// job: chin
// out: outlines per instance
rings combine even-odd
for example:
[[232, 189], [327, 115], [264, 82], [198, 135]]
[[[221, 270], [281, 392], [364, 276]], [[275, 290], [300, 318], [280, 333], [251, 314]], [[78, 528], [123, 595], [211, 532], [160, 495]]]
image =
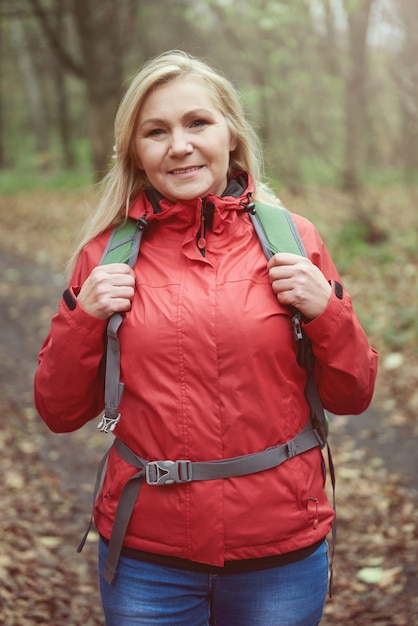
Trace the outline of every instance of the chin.
[[180, 201], [182, 200], [186, 201], [191, 200], [198, 198], [203, 198], [207, 196], [211, 192], [205, 189], [200, 189], [196, 190], [183, 190], [185, 191], [178, 190], [176, 194], [171, 194], [175, 199]]

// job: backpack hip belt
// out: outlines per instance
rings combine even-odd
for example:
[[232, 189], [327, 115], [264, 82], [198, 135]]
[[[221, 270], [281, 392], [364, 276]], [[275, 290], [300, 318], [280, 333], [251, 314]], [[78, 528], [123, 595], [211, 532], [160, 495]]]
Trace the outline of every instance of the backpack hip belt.
[[[166, 486], [194, 481], [224, 479], [246, 475], [268, 470], [278, 466], [292, 458], [316, 447], [322, 447], [324, 442], [309, 420], [301, 432], [285, 443], [257, 453], [213, 461], [196, 462], [184, 459], [178, 460], [164, 460], [148, 461], [134, 453], [128, 446], [119, 439], [115, 439], [112, 446], [122, 459], [139, 470], [126, 482], [121, 494], [116, 512], [109, 544], [109, 549], [107, 561], [103, 574], [104, 579], [111, 585], [114, 580], [125, 534], [143, 481], [152, 486]], [[102, 482], [103, 478], [104, 464], [100, 464], [96, 484], [96, 489]], [[94, 501], [98, 495], [95, 488]]]

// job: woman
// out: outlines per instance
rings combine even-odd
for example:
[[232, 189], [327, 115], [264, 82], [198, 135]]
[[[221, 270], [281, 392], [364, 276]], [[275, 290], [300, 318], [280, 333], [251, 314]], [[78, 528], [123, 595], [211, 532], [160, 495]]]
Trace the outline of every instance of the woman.
[[[314, 227], [303, 217], [293, 216], [309, 257], [278, 253], [267, 263], [247, 211], [253, 199], [262, 199], [260, 148], [231, 83], [203, 62], [177, 50], [152, 59], [134, 79], [121, 104], [116, 119], [116, 156], [102, 200], [74, 257], [70, 281], [40, 353], [35, 382], [36, 407], [53, 432], [74, 431], [103, 411], [103, 361], [106, 321], [116, 312], [124, 315], [120, 330], [121, 376], [124, 388], [115, 435], [127, 454], [112, 448], [94, 516], [100, 537], [99, 554], [102, 599], [107, 626], [143, 624], [253, 626], [311, 626], [320, 622], [327, 589], [327, 550], [325, 540], [335, 516], [324, 492], [322, 452], [317, 446], [269, 470], [232, 477], [159, 486], [143, 480], [124, 539], [115, 579], [105, 567], [118, 502], [126, 484], [139, 471], [129, 450], [146, 462], [161, 460], [217, 461], [256, 453], [291, 440], [309, 423], [310, 410], [304, 391], [307, 373], [297, 363], [297, 347], [289, 326], [295, 307], [299, 310], [315, 356], [315, 376], [323, 405], [333, 413], [361, 413], [372, 399], [378, 356], [370, 347], [327, 250]], [[145, 220], [148, 224], [134, 270], [125, 264], [99, 265], [113, 225], [128, 217]]]

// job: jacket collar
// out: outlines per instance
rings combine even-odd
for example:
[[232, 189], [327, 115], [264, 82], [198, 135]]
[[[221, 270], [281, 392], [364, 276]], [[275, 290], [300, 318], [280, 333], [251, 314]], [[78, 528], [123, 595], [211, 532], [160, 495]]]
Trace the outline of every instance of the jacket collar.
[[240, 171], [231, 178], [225, 190], [221, 196], [209, 195], [205, 198], [198, 198], [186, 201], [173, 202], [168, 200], [154, 188], [150, 186], [133, 202], [128, 214], [135, 219], [146, 215], [147, 221], [159, 220], [171, 217], [176, 217], [182, 222], [193, 223], [196, 219], [200, 219], [200, 212], [203, 205], [212, 204], [219, 218], [223, 219], [230, 210], [243, 211], [250, 202], [253, 191], [253, 186], [248, 174]]

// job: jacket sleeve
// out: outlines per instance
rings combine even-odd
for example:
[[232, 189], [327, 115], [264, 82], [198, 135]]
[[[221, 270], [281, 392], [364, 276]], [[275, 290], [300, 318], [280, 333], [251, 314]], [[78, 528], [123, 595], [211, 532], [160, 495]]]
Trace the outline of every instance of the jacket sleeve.
[[104, 352], [104, 335], [106, 327], [106, 320], [100, 320], [91, 316], [77, 303], [76, 294], [93, 267], [98, 264], [84, 250], [80, 256], [69, 286], [60, 302], [56, 315], [52, 318], [50, 330], [40, 350], [34, 383], [35, 405], [40, 415], [49, 428], [55, 432], [67, 432], [75, 430], [84, 425], [87, 421], [96, 417], [103, 407], [104, 382], [101, 368]]
[[378, 356], [376, 351], [370, 346], [364, 331], [355, 313], [351, 298], [347, 292], [324, 244], [315, 228], [309, 222], [295, 215], [295, 220], [310, 259], [317, 265], [332, 286], [332, 292], [327, 308], [319, 317], [303, 325], [304, 331], [311, 341], [315, 360], [315, 376], [320, 397], [326, 409], [336, 414], [359, 414], [367, 408], [372, 399], [376, 379]]

